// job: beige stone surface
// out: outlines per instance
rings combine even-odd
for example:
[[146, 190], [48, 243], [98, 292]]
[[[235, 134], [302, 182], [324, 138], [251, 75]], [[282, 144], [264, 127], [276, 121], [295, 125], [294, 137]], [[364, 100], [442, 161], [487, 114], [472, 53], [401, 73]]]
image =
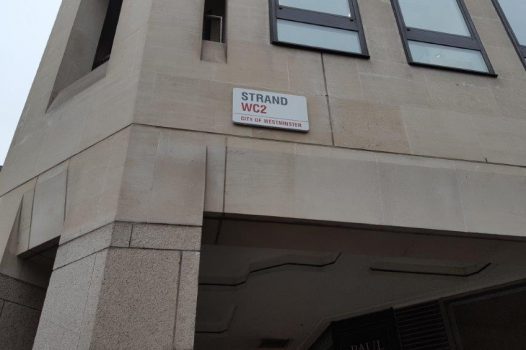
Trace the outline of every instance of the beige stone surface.
[[505, 234], [526, 237], [526, 173], [523, 169], [519, 169], [478, 165], [459, 167], [458, 174], [460, 191], [465, 220], [468, 231], [487, 233]]
[[480, 139], [471, 114], [438, 110], [408, 106], [401, 109], [401, 114], [407, 135], [410, 149], [412, 153], [420, 155], [425, 155], [432, 152], [438, 157], [464, 159], [471, 159], [479, 161], [485, 161], [484, 154], [482, 148], [482, 140]]
[[378, 184], [378, 171], [375, 158], [369, 155], [351, 151], [300, 145], [231, 138], [228, 144], [227, 166], [225, 196], [225, 212], [241, 214], [252, 214], [279, 217], [304, 218], [335, 221], [359, 221], [364, 223], [379, 224], [382, 219], [382, 206]]
[[413, 157], [300, 145], [232, 138], [228, 142], [227, 175], [225, 198], [225, 211], [229, 213], [343, 222], [432, 229], [443, 231], [486, 233], [498, 235], [523, 236], [526, 184], [524, 168], [469, 163], [457, 161]]
[[117, 221], [127, 221], [189, 225], [201, 226], [204, 207], [205, 184], [206, 178], [206, 146], [181, 139], [168, 132], [163, 132], [159, 129], [143, 128], [132, 128], [130, 139], [130, 145], [127, 155], [120, 194]]
[[46, 112], [55, 80], [79, 6], [80, 0], [63, 2], [25, 107], [11, 148], [6, 160], [0, 183], [0, 194], [4, 193], [83, 150], [104, 139], [131, 123], [134, 109], [147, 25], [152, 1], [132, 1], [124, 3], [112, 53], [112, 58], [108, 63], [106, 76]]
[[333, 121], [335, 144], [339, 146], [361, 149], [377, 149], [375, 150], [397, 153], [409, 153], [409, 143], [400, 107], [393, 105], [375, 104], [367, 102], [339, 99], [331, 99], [331, 113]]
[[17, 244], [17, 255], [25, 252], [29, 249], [30, 233], [31, 226], [32, 222], [33, 210], [33, 203], [35, 191], [34, 184], [34, 179], [32, 188], [26, 191], [23, 196], [22, 201], [22, 206], [20, 212], [20, 219], [18, 231]]
[[126, 154], [128, 145], [129, 130], [127, 129], [102, 142], [101, 142], [72, 158], [69, 163], [68, 176], [66, 213], [63, 233], [61, 238], [62, 242], [75, 238], [84, 233], [89, 232], [103, 225], [115, 221], [120, 195], [120, 188], [125, 165]]
[[67, 163], [64, 163], [39, 176], [36, 185], [33, 205], [32, 226], [29, 242], [29, 249], [36, 247], [53, 239], [62, 235], [65, 215], [67, 172]]
[[455, 169], [452, 164], [437, 162], [433, 162], [417, 159], [405, 162], [395, 159], [380, 156], [378, 161], [379, 179], [384, 212], [383, 223], [390, 226], [409, 227], [423, 227], [442, 230], [465, 231], [464, 218], [461, 205], [461, 201]]

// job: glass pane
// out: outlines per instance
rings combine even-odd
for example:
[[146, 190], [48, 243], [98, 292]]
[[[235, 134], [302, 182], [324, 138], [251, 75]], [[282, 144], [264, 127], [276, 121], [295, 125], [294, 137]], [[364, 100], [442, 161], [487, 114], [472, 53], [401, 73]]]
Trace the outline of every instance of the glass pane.
[[359, 36], [357, 32], [303, 23], [277, 19], [278, 40], [282, 42], [303, 45], [313, 47], [340, 51], [352, 53], [362, 53]]
[[280, 0], [279, 3], [280, 5], [290, 7], [313, 11], [331, 14], [351, 17], [351, 13], [348, 0]]
[[471, 36], [465, 20], [458, 4], [457, 0], [399, 0], [402, 13], [406, 26], [414, 28], [434, 31], [465, 36]]
[[481, 52], [472, 50], [426, 43], [413, 41], [408, 41], [412, 57], [415, 62], [470, 70], [482, 72], [488, 72], [488, 69]]
[[504, 12], [507, 19], [510, 24], [517, 39], [521, 45], [526, 45], [526, 0], [498, 0]]

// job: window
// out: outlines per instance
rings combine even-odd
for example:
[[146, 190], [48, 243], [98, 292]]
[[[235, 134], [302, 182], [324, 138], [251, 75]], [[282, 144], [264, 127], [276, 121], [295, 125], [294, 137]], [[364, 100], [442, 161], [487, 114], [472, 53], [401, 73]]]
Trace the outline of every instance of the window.
[[203, 40], [213, 41], [223, 43], [225, 42], [225, 25], [226, 11], [225, 0], [205, 0], [205, 7], [203, 23]]
[[393, 6], [409, 63], [414, 65], [429, 66], [488, 75], [496, 76], [483, 46], [462, 0], [392, 0]]
[[524, 66], [526, 67], [526, 0], [493, 0], [495, 6], [505, 26], [507, 31], [511, 38]]
[[122, 0], [109, 0], [109, 2], [104, 22], [98, 44], [93, 66], [93, 69], [108, 61], [110, 57], [115, 36], [120, 13], [122, 5]]
[[89, 73], [97, 68], [109, 60], [113, 44], [123, 0], [81, 0], [78, 6], [77, 12], [54, 84], [49, 103], [51, 105], [60, 92], [71, 86], [80, 86], [92, 77]]
[[270, 0], [271, 26], [271, 39], [273, 44], [318, 50], [344, 54], [367, 58], [369, 57], [357, 2], [357, 0]]

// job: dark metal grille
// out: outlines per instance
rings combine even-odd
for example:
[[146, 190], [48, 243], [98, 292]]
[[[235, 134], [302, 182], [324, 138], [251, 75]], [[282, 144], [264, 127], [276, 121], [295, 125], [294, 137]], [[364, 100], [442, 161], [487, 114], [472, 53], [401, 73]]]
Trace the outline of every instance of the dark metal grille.
[[403, 350], [452, 350], [449, 342], [448, 335], [442, 311], [439, 303], [437, 301], [416, 305], [401, 309], [395, 310], [395, 314], [401, 345]]

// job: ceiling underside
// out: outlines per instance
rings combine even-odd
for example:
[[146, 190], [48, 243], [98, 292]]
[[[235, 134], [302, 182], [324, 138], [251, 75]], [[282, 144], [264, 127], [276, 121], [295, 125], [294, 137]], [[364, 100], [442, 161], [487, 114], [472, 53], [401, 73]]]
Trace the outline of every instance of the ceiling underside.
[[202, 251], [198, 305], [196, 350], [213, 349], [259, 349], [263, 339], [290, 339], [286, 349], [307, 349], [331, 322], [392, 307], [396, 308], [510, 282], [526, 278], [526, 246], [524, 242], [483, 239], [479, 237], [454, 237], [450, 235], [422, 235], [309, 225], [300, 225], [232, 220], [224, 220], [220, 223], [209, 221]]

